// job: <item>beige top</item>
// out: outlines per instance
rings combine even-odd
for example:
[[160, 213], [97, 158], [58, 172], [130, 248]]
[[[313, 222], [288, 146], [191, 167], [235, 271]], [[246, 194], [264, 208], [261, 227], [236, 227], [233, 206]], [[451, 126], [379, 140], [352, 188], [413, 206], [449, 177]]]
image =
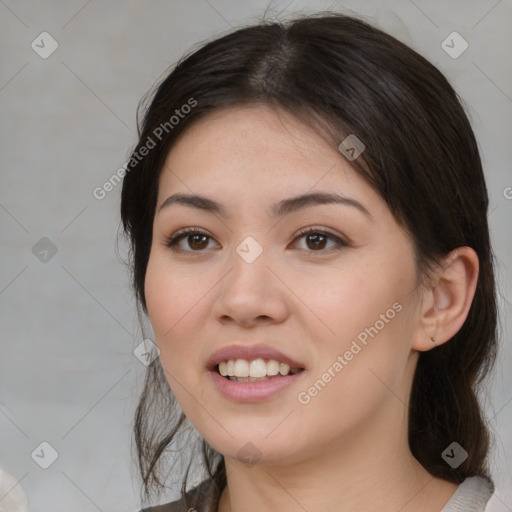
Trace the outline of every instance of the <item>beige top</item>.
[[[485, 477], [477, 476], [465, 479], [459, 486], [454, 494], [440, 512], [485, 512], [486, 506], [494, 491], [494, 486], [493, 482]], [[191, 504], [186, 505], [183, 498], [166, 504], [153, 507], [146, 508], [139, 512], [208, 512], [208, 505], [211, 500], [213, 487], [211, 480], [206, 480], [186, 493], [191, 497]]]

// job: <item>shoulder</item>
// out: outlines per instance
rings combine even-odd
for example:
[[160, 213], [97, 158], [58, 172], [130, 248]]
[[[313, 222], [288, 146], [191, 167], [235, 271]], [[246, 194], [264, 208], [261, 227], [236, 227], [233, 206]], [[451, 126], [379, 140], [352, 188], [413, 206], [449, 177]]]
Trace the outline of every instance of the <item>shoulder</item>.
[[[482, 476], [476, 476], [467, 478], [459, 485], [458, 489], [443, 508], [440, 512], [485, 512], [486, 506], [491, 497], [494, 492], [494, 484], [488, 477]], [[214, 485], [211, 479], [207, 479], [194, 488], [187, 492], [186, 496], [169, 503], [143, 509], [139, 512], [208, 512], [210, 503], [214, 493]]]
[[491, 479], [485, 476], [474, 476], [465, 479], [459, 486], [457, 490], [440, 512], [484, 512], [487, 504], [494, 492], [495, 487]]
[[186, 493], [186, 495], [175, 501], [165, 504], [150, 507], [140, 510], [140, 512], [208, 512], [210, 503], [214, 495], [215, 485], [211, 479], [207, 479]]

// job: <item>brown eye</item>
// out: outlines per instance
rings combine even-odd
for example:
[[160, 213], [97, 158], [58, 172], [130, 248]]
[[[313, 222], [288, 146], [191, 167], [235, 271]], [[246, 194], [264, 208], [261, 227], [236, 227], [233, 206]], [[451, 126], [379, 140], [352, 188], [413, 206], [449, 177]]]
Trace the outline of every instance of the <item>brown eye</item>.
[[318, 233], [312, 233], [314, 234], [310, 234], [306, 235], [306, 243], [308, 247], [309, 248], [314, 250], [323, 249], [324, 249], [327, 241], [327, 237], [325, 235]]
[[195, 234], [197, 235], [189, 235], [185, 238], [188, 239], [188, 244], [191, 249], [198, 250], [206, 248], [208, 239], [209, 237], [205, 235], [199, 234]]
[[349, 245], [343, 239], [329, 232], [317, 229], [305, 228], [299, 234], [296, 238], [297, 242], [304, 240], [304, 247], [298, 247], [310, 253], [325, 253], [330, 252], [330, 249], [339, 249], [343, 247], [347, 247]]
[[[175, 251], [188, 252], [199, 252], [208, 248], [208, 244], [212, 237], [202, 232], [192, 228], [188, 228], [179, 232], [166, 240], [165, 245]], [[186, 243], [182, 242], [186, 241]]]

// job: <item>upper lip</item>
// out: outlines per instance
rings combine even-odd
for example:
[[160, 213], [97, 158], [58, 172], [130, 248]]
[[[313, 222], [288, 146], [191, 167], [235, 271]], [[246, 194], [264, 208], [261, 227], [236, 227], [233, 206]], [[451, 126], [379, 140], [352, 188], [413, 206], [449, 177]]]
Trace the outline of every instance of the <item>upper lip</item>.
[[207, 363], [208, 370], [214, 370], [220, 362], [231, 360], [242, 359], [249, 361], [260, 358], [270, 360], [275, 360], [289, 365], [291, 369], [304, 369], [304, 365], [281, 352], [272, 346], [263, 344], [246, 345], [240, 344], [235, 344], [223, 347], [212, 354]]

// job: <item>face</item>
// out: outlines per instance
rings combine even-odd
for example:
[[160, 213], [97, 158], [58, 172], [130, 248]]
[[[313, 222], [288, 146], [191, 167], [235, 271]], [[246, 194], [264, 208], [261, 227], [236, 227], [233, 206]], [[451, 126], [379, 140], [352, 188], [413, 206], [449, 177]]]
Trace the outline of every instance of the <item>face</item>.
[[[349, 162], [313, 130], [284, 113], [261, 107], [237, 107], [215, 112], [192, 125], [171, 150], [161, 175], [145, 289], [148, 313], [168, 383], [189, 421], [214, 448], [227, 457], [243, 459], [248, 456], [270, 464], [295, 463], [333, 447], [356, 442], [366, 436], [401, 433], [396, 417], [410, 389], [414, 360], [411, 348], [418, 328], [419, 301], [412, 244], [381, 198], [351, 167]], [[262, 370], [262, 358], [268, 376], [253, 382], [236, 382], [218, 374], [218, 360], [235, 360], [219, 369], [240, 372]], [[289, 362], [294, 374], [270, 376], [277, 366], [269, 360]], [[174, 195], [200, 196], [208, 200], [180, 199]], [[293, 201], [297, 196], [318, 195]]]

